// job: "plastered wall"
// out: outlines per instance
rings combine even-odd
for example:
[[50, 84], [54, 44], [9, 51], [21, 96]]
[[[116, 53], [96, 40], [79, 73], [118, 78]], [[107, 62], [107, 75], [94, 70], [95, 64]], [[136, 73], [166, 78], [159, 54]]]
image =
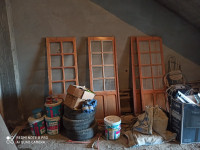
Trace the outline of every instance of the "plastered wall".
[[130, 77], [130, 36], [135, 36], [152, 35], [159, 36], [163, 38], [165, 61], [170, 55], [174, 55], [181, 61], [183, 72], [188, 80], [198, 80], [200, 76], [200, 64], [195, 53], [199, 54], [200, 44], [199, 46], [200, 32], [192, 26], [154, 1], [136, 0], [129, 0], [125, 1], [119, 0], [103, 0], [99, 1], [95, 0], [23, 0], [18, 1], [12, 0], [10, 2], [12, 10], [13, 29], [15, 34], [15, 39], [17, 55], [21, 89], [21, 96], [23, 104], [23, 111], [26, 117], [28, 117], [33, 109], [39, 107], [43, 106], [45, 98], [48, 94], [47, 61], [46, 56], [45, 37], [76, 37], [77, 41], [78, 64], [79, 80], [80, 85], [85, 85], [89, 88], [89, 72], [88, 63], [87, 40], [87, 36], [115, 36], [116, 40], [117, 57], [119, 74], [119, 83], [120, 89], [126, 89], [131, 86]]

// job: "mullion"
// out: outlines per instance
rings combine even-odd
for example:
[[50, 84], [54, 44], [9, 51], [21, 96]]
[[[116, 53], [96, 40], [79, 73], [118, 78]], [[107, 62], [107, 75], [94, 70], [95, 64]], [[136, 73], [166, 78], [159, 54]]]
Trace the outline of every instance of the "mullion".
[[153, 74], [152, 63], [151, 50], [150, 40], [148, 40], [149, 45], [149, 49], [150, 63], [151, 70], [152, 82], [152, 87], [154, 90], [154, 81]]
[[60, 42], [61, 46], [61, 52], [62, 56], [61, 54], [62, 60], [62, 66], [63, 80], [63, 93], [65, 93], [65, 80], [64, 82], [65, 78], [65, 74], [63, 66], [64, 68], [64, 60], [63, 49], [63, 45], [62, 41]]
[[101, 53], [102, 61], [102, 65], [103, 79], [103, 89], [105, 92], [105, 78], [104, 80], [105, 76], [104, 67], [104, 62], [103, 49], [103, 41], [101, 39]]

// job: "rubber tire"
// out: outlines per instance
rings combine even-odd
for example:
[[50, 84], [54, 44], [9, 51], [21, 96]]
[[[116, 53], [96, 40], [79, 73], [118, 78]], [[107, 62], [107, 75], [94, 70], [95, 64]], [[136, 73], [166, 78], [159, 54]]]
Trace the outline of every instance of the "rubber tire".
[[64, 116], [70, 119], [75, 120], [81, 120], [88, 119], [92, 117], [93, 117], [96, 112], [96, 107], [95, 110], [93, 112], [89, 113], [82, 112], [82, 110], [73, 110], [67, 106], [65, 104], [64, 106]]
[[63, 116], [63, 125], [65, 129], [70, 130], [81, 130], [89, 128], [94, 122], [94, 115], [88, 119], [80, 120], [72, 120]]
[[88, 140], [94, 137], [96, 134], [98, 130], [98, 125], [96, 121], [95, 119], [95, 121], [91, 127], [83, 130], [66, 130], [66, 132], [65, 132], [67, 137], [72, 140], [77, 141], [81, 141]]

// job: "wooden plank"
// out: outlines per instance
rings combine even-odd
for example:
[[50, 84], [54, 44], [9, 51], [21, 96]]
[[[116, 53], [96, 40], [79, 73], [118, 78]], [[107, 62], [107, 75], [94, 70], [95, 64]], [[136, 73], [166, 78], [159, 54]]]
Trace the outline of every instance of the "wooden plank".
[[142, 111], [140, 95], [140, 89], [137, 89], [136, 84], [136, 79], [135, 70], [136, 68], [134, 67], [139, 65], [137, 64], [136, 66], [134, 58], [135, 54], [137, 57], [137, 52], [135, 48], [136, 46], [135, 47], [136, 41], [136, 37], [131, 37], [131, 54], [132, 70], [132, 77], [133, 93], [133, 102], [134, 110], [134, 114], [140, 114]]

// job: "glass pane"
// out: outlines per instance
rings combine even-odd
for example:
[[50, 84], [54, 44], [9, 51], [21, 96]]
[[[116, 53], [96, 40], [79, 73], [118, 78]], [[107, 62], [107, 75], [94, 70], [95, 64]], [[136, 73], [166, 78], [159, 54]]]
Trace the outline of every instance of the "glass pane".
[[113, 54], [103, 54], [104, 58], [104, 64], [113, 64], [114, 63], [113, 58]]
[[67, 90], [70, 84], [71, 85], [76, 85], [76, 82], [75, 81], [71, 81], [69, 82], [65, 82], [65, 91], [67, 91]]
[[138, 55], [136, 54], [134, 54], [134, 64], [137, 65], [138, 65]]
[[151, 77], [152, 76], [151, 71], [151, 67], [149, 66], [144, 66], [141, 68], [142, 76], [143, 77]]
[[103, 80], [93, 80], [93, 85], [94, 91], [103, 91]]
[[62, 69], [52, 69], [52, 80], [54, 81], [63, 80], [63, 78]]
[[94, 52], [101, 52], [101, 41], [91, 41], [91, 51]]
[[160, 41], [158, 40], [152, 40], [150, 41], [151, 47], [151, 51], [160, 51]]
[[153, 89], [152, 80], [153, 79], [142, 79], [143, 81], [143, 86], [144, 90], [148, 90], [146, 89], [150, 90], [148, 89]]
[[62, 61], [61, 56], [51, 56], [51, 67], [58, 67], [62, 66]]
[[149, 51], [149, 41], [139, 41], [139, 48], [141, 52], [145, 52]]
[[62, 94], [63, 92], [63, 83], [61, 82], [59, 83], [52, 83], [52, 90], [53, 94]]
[[140, 62], [141, 60], [141, 64], [150, 64], [150, 54], [142, 54], [140, 55], [141, 59]]
[[102, 58], [101, 54], [93, 54], [92, 57], [92, 65], [102, 65]]
[[138, 78], [136, 78], [136, 89], [140, 89], [140, 79]]
[[64, 70], [65, 76], [65, 80], [75, 79], [75, 69], [73, 68], [65, 68]]
[[103, 52], [112, 52], [113, 50], [113, 45], [112, 41], [103, 41]]
[[151, 56], [152, 60], [152, 64], [161, 64], [161, 57], [160, 53], [152, 53]]
[[163, 89], [164, 88], [163, 79], [161, 78], [154, 78], [154, 89]]
[[114, 66], [106, 66], [105, 65], [104, 70], [105, 77], [115, 77], [114, 68]]
[[73, 53], [73, 42], [63, 42], [63, 53]]
[[64, 55], [64, 66], [74, 66], [74, 55]]
[[138, 77], [139, 75], [139, 67], [137, 66], [135, 66], [135, 76]]
[[105, 79], [105, 90], [115, 90], [115, 79]]
[[152, 66], [153, 76], [162, 76], [163, 75], [162, 72], [162, 66]]
[[51, 42], [50, 45], [50, 53], [53, 54], [61, 53], [61, 46], [59, 42], [53, 42], [55, 43]]
[[103, 71], [102, 67], [93, 67], [93, 73], [92, 71], [93, 75], [93, 78], [102, 78], [103, 76]]

